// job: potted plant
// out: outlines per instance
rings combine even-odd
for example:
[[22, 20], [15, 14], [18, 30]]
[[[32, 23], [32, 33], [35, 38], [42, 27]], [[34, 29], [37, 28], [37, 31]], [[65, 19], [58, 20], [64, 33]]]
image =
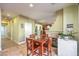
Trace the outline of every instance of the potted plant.
[[60, 38], [63, 39], [70, 39], [75, 37], [72, 35], [73, 33], [66, 34], [62, 33], [59, 33]]

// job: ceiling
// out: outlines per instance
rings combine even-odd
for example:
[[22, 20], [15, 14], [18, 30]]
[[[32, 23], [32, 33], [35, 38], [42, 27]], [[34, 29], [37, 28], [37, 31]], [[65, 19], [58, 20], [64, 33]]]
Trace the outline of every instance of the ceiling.
[[70, 5], [73, 5], [69, 3], [33, 3], [34, 7], [29, 7], [29, 4], [31, 3], [0, 3], [0, 6], [3, 10], [12, 15], [20, 15], [18, 14], [29, 17], [36, 20], [37, 22], [44, 23], [48, 23], [49, 24], [54, 22], [52, 21], [54, 21], [56, 17], [55, 12], [61, 9]]

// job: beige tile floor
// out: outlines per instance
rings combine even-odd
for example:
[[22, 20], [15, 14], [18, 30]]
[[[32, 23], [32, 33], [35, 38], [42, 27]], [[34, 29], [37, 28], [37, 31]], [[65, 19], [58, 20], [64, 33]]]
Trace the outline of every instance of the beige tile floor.
[[11, 40], [6, 38], [2, 39], [4, 38], [1, 39], [1, 44], [2, 50], [12, 47], [17, 46], [19, 45], [17, 44]]
[[26, 50], [27, 51], [25, 44], [23, 44], [23, 45], [11, 47], [3, 50], [0, 52], [1, 56], [26, 56], [27, 54]]

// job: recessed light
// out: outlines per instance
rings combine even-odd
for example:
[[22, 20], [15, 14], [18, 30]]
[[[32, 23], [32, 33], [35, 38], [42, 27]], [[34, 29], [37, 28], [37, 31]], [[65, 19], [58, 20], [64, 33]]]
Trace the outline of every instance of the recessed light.
[[34, 5], [32, 4], [29, 5], [30, 7], [34, 7]]

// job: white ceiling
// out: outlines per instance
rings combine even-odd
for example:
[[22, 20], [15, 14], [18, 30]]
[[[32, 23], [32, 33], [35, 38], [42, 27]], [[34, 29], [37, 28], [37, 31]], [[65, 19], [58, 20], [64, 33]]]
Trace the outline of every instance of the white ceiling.
[[54, 21], [56, 16], [55, 17], [55, 12], [61, 9], [70, 5], [71, 5], [73, 4], [65, 3], [33, 3], [34, 7], [29, 7], [29, 3], [1, 3], [0, 6], [4, 11], [6, 11], [16, 14], [17, 15], [21, 14], [19, 15], [27, 16], [33, 19], [34, 19], [39, 22], [44, 23], [48, 23], [48, 24], [53, 22]]

